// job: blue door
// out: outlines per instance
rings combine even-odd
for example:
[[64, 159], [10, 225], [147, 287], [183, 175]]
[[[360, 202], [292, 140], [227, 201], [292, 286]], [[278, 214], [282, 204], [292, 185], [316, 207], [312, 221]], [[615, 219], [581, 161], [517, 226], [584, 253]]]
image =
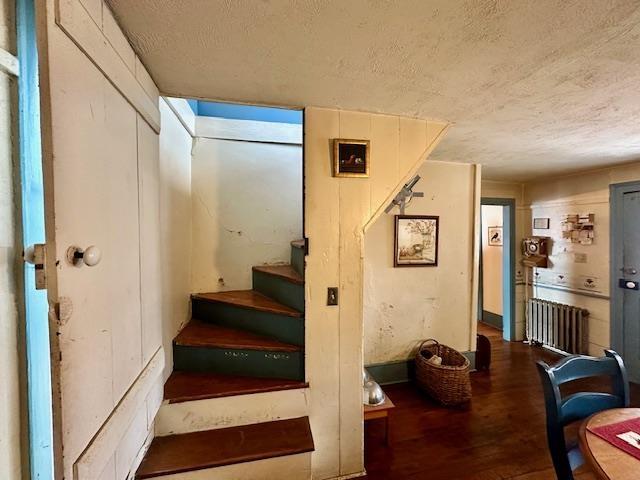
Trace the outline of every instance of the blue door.
[[[26, 250], [35, 245], [45, 245], [44, 200], [40, 130], [40, 105], [38, 75], [38, 64], [34, 4], [33, 0], [18, 0], [16, 6], [18, 56], [20, 63], [18, 90], [19, 102], [19, 123], [23, 242]], [[25, 262], [25, 292], [26, 336], [30, 465], [31, 479], [49, 480], [53, 478], [53, 440], [51, 372], [47, 290], [36, 289], [36, 266]]]
[[612, 347], [622, 355], [631, 381], [640, 383], [640, 217], [640, 182], [611, 185], [611, 341]]
[[624, 360], [632, 380], [640, 383], [640, 291], [638, 287], [640, 280], [640, 224], [640, 190], [623, 193], [623, 246], [622, 265], [619, 271], [622, 282], [618, 281], [618, 288], [622, 287], [623, 301], [624, 346], [623, 350]]

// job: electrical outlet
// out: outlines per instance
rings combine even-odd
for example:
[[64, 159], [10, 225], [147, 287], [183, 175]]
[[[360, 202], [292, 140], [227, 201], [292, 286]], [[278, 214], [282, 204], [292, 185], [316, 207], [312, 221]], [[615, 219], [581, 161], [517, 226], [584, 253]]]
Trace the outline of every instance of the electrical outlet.
[[329, 306], [333, 306], [338, 305], [338, 287], [330, 287], [328, 288], [327, 297], [327, 305]]

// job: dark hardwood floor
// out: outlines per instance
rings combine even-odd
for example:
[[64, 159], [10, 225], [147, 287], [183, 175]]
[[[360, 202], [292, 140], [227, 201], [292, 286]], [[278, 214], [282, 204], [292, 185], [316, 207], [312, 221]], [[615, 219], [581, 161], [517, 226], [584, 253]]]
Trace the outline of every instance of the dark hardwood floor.
[[[553, 480], [555, 476], [547, 449], [543, 395], [535, 365], [535, 360], [556, 361], [561, 357], [541, 348], [502, 341], [501, 332], [481, 325], [480, 332], [490, 337], [492, 345], [491, 371], [472, 373], [473, 399], [468, 409], [451, 410], [438, 406], [411, 384], [390, 385], [383, 388], [397, 406], [391, 416], [390, 446], [384, 446], [384, 422], [372, 422], [365, 427], [365, 462], [368, 480], [435, 479], [458, 480]], [[640, 385], [632, 385], [632, 404], [640, 407]], [[603, 388], [607, 385], [593, 383], [571, 386], [572, 390]], [[582, 480], [595, 478], [588, 472], [575, 478]]]

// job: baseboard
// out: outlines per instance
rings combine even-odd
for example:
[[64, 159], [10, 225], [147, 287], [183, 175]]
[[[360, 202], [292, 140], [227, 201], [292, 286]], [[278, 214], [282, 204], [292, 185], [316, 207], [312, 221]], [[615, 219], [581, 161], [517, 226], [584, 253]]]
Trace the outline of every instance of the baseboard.
[[503, 326], [503, 319], [502, 315], [500, 315], [484, 310], [482, 312], [482, 322], [487, 324], [498, 329], [502, 330]]
[[[398, 383], [403, 383], [411, 381], [415, 378], [415, 366], [414, 359], [394, 361], [367, 365], [365, 367], [372, 377], [381, 385], [388, 385]], [[460, 352], [469, 360], [471, 367], [471, 371], [475, 370], [476, 358], [476, 351], [468, 351], [466, 352]]]
[[347, 480], [357, 478], [365, 477], [367, 475], [366, 473], [366, 469], [361, 472], [344, 475], [336, 477], [333, 477], [329, 480]]

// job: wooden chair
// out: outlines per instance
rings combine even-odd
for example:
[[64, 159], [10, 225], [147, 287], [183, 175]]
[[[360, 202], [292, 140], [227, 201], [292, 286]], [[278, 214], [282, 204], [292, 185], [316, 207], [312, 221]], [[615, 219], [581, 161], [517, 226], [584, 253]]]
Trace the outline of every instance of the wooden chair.
[[[622, 358], [613, 350], [605, 350], [605, 356], [600, 358], [577, 355], [569, 356], [552, 367], [539, 360], [537, 365], [544, 391], [546, 408], [548, 445], [558, 480], [574, 480], [572, 472], [584, 462], [577, 443], [567, 444], [564, 433], [564, 427], [572, 423], [586, 418], [595, 413], [606, 409], [628, 407], [630, 400], [628, 379]], [[570, 381], [607, 375], [612, 381], [612, 393], [594, 392], [580, 392], [562, 397], [559, 386]]]

